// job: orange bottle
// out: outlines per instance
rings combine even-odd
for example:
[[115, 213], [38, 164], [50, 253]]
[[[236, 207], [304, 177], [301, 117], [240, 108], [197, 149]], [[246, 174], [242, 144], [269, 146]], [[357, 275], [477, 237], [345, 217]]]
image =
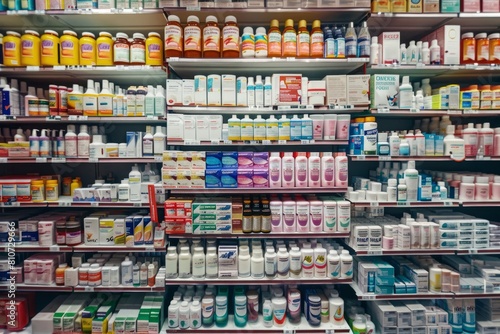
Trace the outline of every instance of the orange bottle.
[[461, 59], [461, 63], [463, 64], [467, 64], [474, 63], [476, 59], [476, 41], [472, 32], [470, 32], [462, 34], [461, 47], [462, 45]]
[[239, 58], [240, 52], [239, 40], [240, 38], [239, 27], [238, 27], [236, 18], [233, 16], [227, 16], [225, 19], [225, 24], [222, 30], [222, 58]]
[[164, 45], [165, 55], [166, 58], [173, 57], [182, 57], [183, 52], [182, 47], [183, 47], [182, 36], [182, 28], [180, 22], [180, 17], [173, 15], [168, 15], [168, 22], [165, 28], [165, 41]]
[[268, 34], [268, 57], [281, 57], [282, 55], [282, 36], [281, 32], [279, 28], [279, 21], [275, 19], [271, 21], [270, 28]]
[[310, 34], [307, 28], [307, 24], [306, 20], [300, 20], [299, 23], [298, 27], [297, 42], [297, 57], [304, 58], [305, 58], [309, 57], [310, 53]]
[[189, 58], [201, 58], [202, 54], [201, 44], [202, 42], [201, 33], [201, 29], [199, 23], [199, 17], [192, 15], [187, 18], [187, 24], [184, 29], [184, 57]]
[[220, 58], [221, 52], [220, 45], [221, 41], [220, 34], [220, 29], [218, 25], [218, 19], [214, 16], [206, 16], [206, 25], [203, 30], [203, 58]]
[[297, 54], [297, 34], [294, 28], [294, 23], [292, 19], [287, 19], [285, 22], [285, 28], [283, 32], [282, 39], [283, 40], [282, 45], [282, 57], [295, 57]]
[[476, 62], [484, 64], [485, 63], [489, 63], [489, 40], [486, 33], [480, 33], [475, 36], [476, 42]]
[[321, 28], [321, 24], [320, 20], [314, 20], [312, 26], [311, 36], [310, 41], [310, 56], [316, 58], [321, 58], [323, 57], [324, 47], [324, 36], [323, 32]]
[[500, 33], [493, 33], [488, 36], [489, 40], [489, 62], [493, 64], [499, 64], [500, 62]]

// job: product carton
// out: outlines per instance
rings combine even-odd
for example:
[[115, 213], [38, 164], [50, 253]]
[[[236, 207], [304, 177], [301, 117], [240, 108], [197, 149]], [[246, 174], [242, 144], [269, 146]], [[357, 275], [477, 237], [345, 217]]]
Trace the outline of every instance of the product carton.
[[[461, 31], [459, 25], [445, 25], [435, 31], [435, 37], [438, 41], [438, 45], [440, 46], [440, 60], [441, 64], [448, 65], [456, 65], [460, 64], [460, 47]], [[428, 38], [424, 40], [429, 41], [429, 45], [431, 41]]]
[[408, 0], [407, 3], [407, 12], [412, 13], [422, 13], [423, 7], [423, 0]]
[[234, 75], [229, 75], [225, 74], [227, 75], [222, 75], [221, 81], [222, 99], [222, 105], [225, 106], [236, 106], [236, 76]]
[[209, 115], [209, 132], [210, 140], [213, 141], [221, 141], [222, 139], [222, 132], [223, 122], [222, 115]]
[[481, 9], [482, 7], [482, 12], [495, 13], [496, 13], [500, 12], [500, 2], [496, 0], [482, 0], [481, 2], [482, 4]]
[[400, 32], [384, 32], [378, 36], [378, 40], [382, 47], [382, 55], [380, 55], [382, 64], [400, 64]]
[[194, 80], [192, 79], [186, 79], [182, 80], [183, 84], [182, 99], [182, 104], [185, 106], [193, 106], [195, 105], [195, 101], [194, 97], [195, 93], [195, 87]]
[[426, 13], [439, 13], [440, 9], [440, 5], [439, 0], [423, 0], [423, 12]]
[[302, 98], [302, 74], [273, 74], [272, 79], [272, 105], [300, 105]]
[[206, 106], [207, 104], [207, 80], [206, 76], [202, 75], [196, 75], [194, 78], [194, 99], [195, 105], [200, 106]]
[[184, 128], [184, 124], [183, 115], [173, 114], [168, 114], [167, 119], [167, 139], [170, 140], [184, 140], [184, 134], [183, 130]]
[[197, 115], [196, 118], [196, 136], [197, 140], [202, 141], [207, 141], [211, 140], [210, 135], [209, 119], [208, 115]]
[[100, 241], [100, 236], [99, 217], [88, 217], [84, 218], [84, 243], [87, 245], [98, 245]]
[[471, 13], [481, 12], [481, 0], [464, 0], [462, 1], [461, 2], [461, 12], [473, 12]]
[[221, 106], [221, 76], [219, 75], [209, 75], [207, 78], [207, 97], [208, 105], [211, 106]]
[[167, 96], [166, 97], [167, 105], [172, 106], [182, 106], [183, 104], [182, 91], [183, 93], [183, 80], [171, 79], [167, 79], [166, 84], [166, 92]]
[[382, 75], [376, 74], [371, 76], [370, 80], [371, 104], [371, 108], [396, 108], [398, 103], [397, 98], [398, 91], [399, 85], [399, 75]]
[[364, 106], [370, 104], [370, 90], [369, 92], [370, 84], [370, 75], [347, 75], [347, 105], [360, 106]]
[[329, 75], [322, 78], [326, 83], [326, 105], [334, 105], [343, 106], [347, 105], [347, 75]]
[[219, 270], [219, 278], [232, 278], [238, 276], [238, 267], [237, 263], [238, 253], [238, 247], [230, 245], [220, 245], [218, 248], [219, 264], [218, 262]]
[[183, 115], [183, 120], [184, 124], [183, 131], [183, 137], [184, 141], [192, 141], [197, 140], [196, 127], [196, 116], [192, 115]]
[[303, 99], [303, 103], [305, 101], [307, 102], [305, 104], [317, 106], [321, 106], [325, 105], [326, 86], [326, 82], [324, 81], [316, 81], [312, 80], [308, 82], [307, 90], [308, 94], [308, 99]]
[[441, 0], [441, 13], [459, 13], [460, 11], [460, 0]]

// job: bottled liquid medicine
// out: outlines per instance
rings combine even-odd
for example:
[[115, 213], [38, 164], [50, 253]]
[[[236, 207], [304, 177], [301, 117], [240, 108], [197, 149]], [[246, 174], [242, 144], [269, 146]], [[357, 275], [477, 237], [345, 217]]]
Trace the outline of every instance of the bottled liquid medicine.
[[239, 42], [240, 36], [239, 29], [236, 18], [233, 16], [227, 16], [225, 19], [225, 25], [222, 31], [222, 58], [239, 58], [240, 50], [239, 46]]

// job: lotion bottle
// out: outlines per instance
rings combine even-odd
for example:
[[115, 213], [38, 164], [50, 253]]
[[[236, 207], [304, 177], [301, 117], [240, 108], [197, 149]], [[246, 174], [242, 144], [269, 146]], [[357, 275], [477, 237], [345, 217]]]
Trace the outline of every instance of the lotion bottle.
[[141, 197], [141, 189], [142, 175], [139, 170], [139, 169], [136, 163], [132, 168], [131, 172], [129, 174], [129, 181], [130, 191], [129, 200], [132, 201], [140, 201]]
[[162, 126], [156, 126], [156, 131], [154, 135], [153, 136], [153, 151], [155, 156], [162, 156], [164, 151], [165, 151], [166, 147], [165, 139], [166, 137], [162, 130]]
[[88, 158], [89, 156], [90, 135], [88, 134], [88, 130], [87, 125], [81, 125], [80, 128], [80, 132], [78, 135], [78, 152], [77, 154], [79, 158]]
[[335, 182], [334, 177], [335, 172], [334, 169], [334, 162], [335, 160], [330, 152], [323, 152], [323, 156], [321, 158], [321, 166], [320, 170], [321, 176], [321, 187], [334, 187]]
[[305, 153], [301, 152], [302, 153], [298, 153], [298, 155], [295, 159], [295, 186], [298, 187], [307, 187], [308, 185], [308, 160]]
[[83, 115], [88, 116], [97, 116], [98, 112], [98, 95], [96, 92], [94, 88], [94, 81], [90, 79], [88, 80], [87, 81], [87, 89], [83, 95]]
[[348, 177], [348, 164], [347, 157], [344, 152], [343, 154], [339, 153], [340, 154], [335, 157], [335, 186], [338, 187], [347, 187]]
[[191, 255], [189, 251], [189, 247], [185, 246], [187, 247], [181, 247], [181, 250], [179, 256], [178, 277], [181, 278], [187, 278], [191, 277]]
[[405, 171], [404, 174], [404, 178], [406, 183], [407, 189], [407, 201], [408, 201], [412, 202], [417, 201], [418, 195], [418, 186], [419, 176], [418, 172], [415, 168], [415, 161], [410, 160], [412, 161], [408, 161], [408, 167]]
[[271, 154], [269, 160], [269, 175], [270, 187], [273, 188], [278, 188], [282, 187], [281, 169], [282, 163], [281, 165], [282, 160], [280, 156], [279, 157], [279, 152], [271, 152]]
[[292, 152], [285, 152], [283, 157], [282, 160], [282, 186], [290, 188], [291, 187], [295, 187], [295, 160], [293, 156]]
[[321, 160], [318, 152], [311, 152], [308, 161], [308, 186], [311, 187], [320, 187], [321, 185]]

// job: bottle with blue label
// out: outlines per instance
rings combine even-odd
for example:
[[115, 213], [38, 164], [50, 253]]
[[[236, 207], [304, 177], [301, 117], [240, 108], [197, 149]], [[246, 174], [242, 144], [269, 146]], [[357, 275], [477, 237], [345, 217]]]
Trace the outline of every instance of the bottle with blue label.
[[346, 56], [346, 40], [343, 33], [341, 28], [336, 27], [335, 30], [334, 36], [335, 42], [335, 58], [345, 58]]
[[236, 326], [239, 327], [245, 327], [247, 323], [248, 319], [247, 308], [247, 297], [244, 295], [236, 295], [234, 298], [234, 321]]
[[354, 26], [353, 22], [350, 22], [345, 35], [345, 39], [346, 57], [351, 58], [357, 57], [357, 50], [358, 40], [356, 32], [354, 28]]
[[325, 39], [324, 40], [324, 58], [334, 58], [336, 57], [335, 46], [336, 45], [332, 30], [328, 29], [324, 32]]
[[358, 35], [357, 46], [357, 56], [360, 57], [370, 57], [370, 42], [371, 38], [368, 30], [367, 23], [368, 22], [364, 21]]
[[301, 140], [302, 138], [302, 121], [297, 115], [293, 115], [292, 119], [290, 121], [290, 140]]
[[304, 115], [301, 121], [301, 139], [304, 140], [312, 140], [313, 138], [313, 123], [312, 119], [309, 118], [307, 114], [304, 114]]

